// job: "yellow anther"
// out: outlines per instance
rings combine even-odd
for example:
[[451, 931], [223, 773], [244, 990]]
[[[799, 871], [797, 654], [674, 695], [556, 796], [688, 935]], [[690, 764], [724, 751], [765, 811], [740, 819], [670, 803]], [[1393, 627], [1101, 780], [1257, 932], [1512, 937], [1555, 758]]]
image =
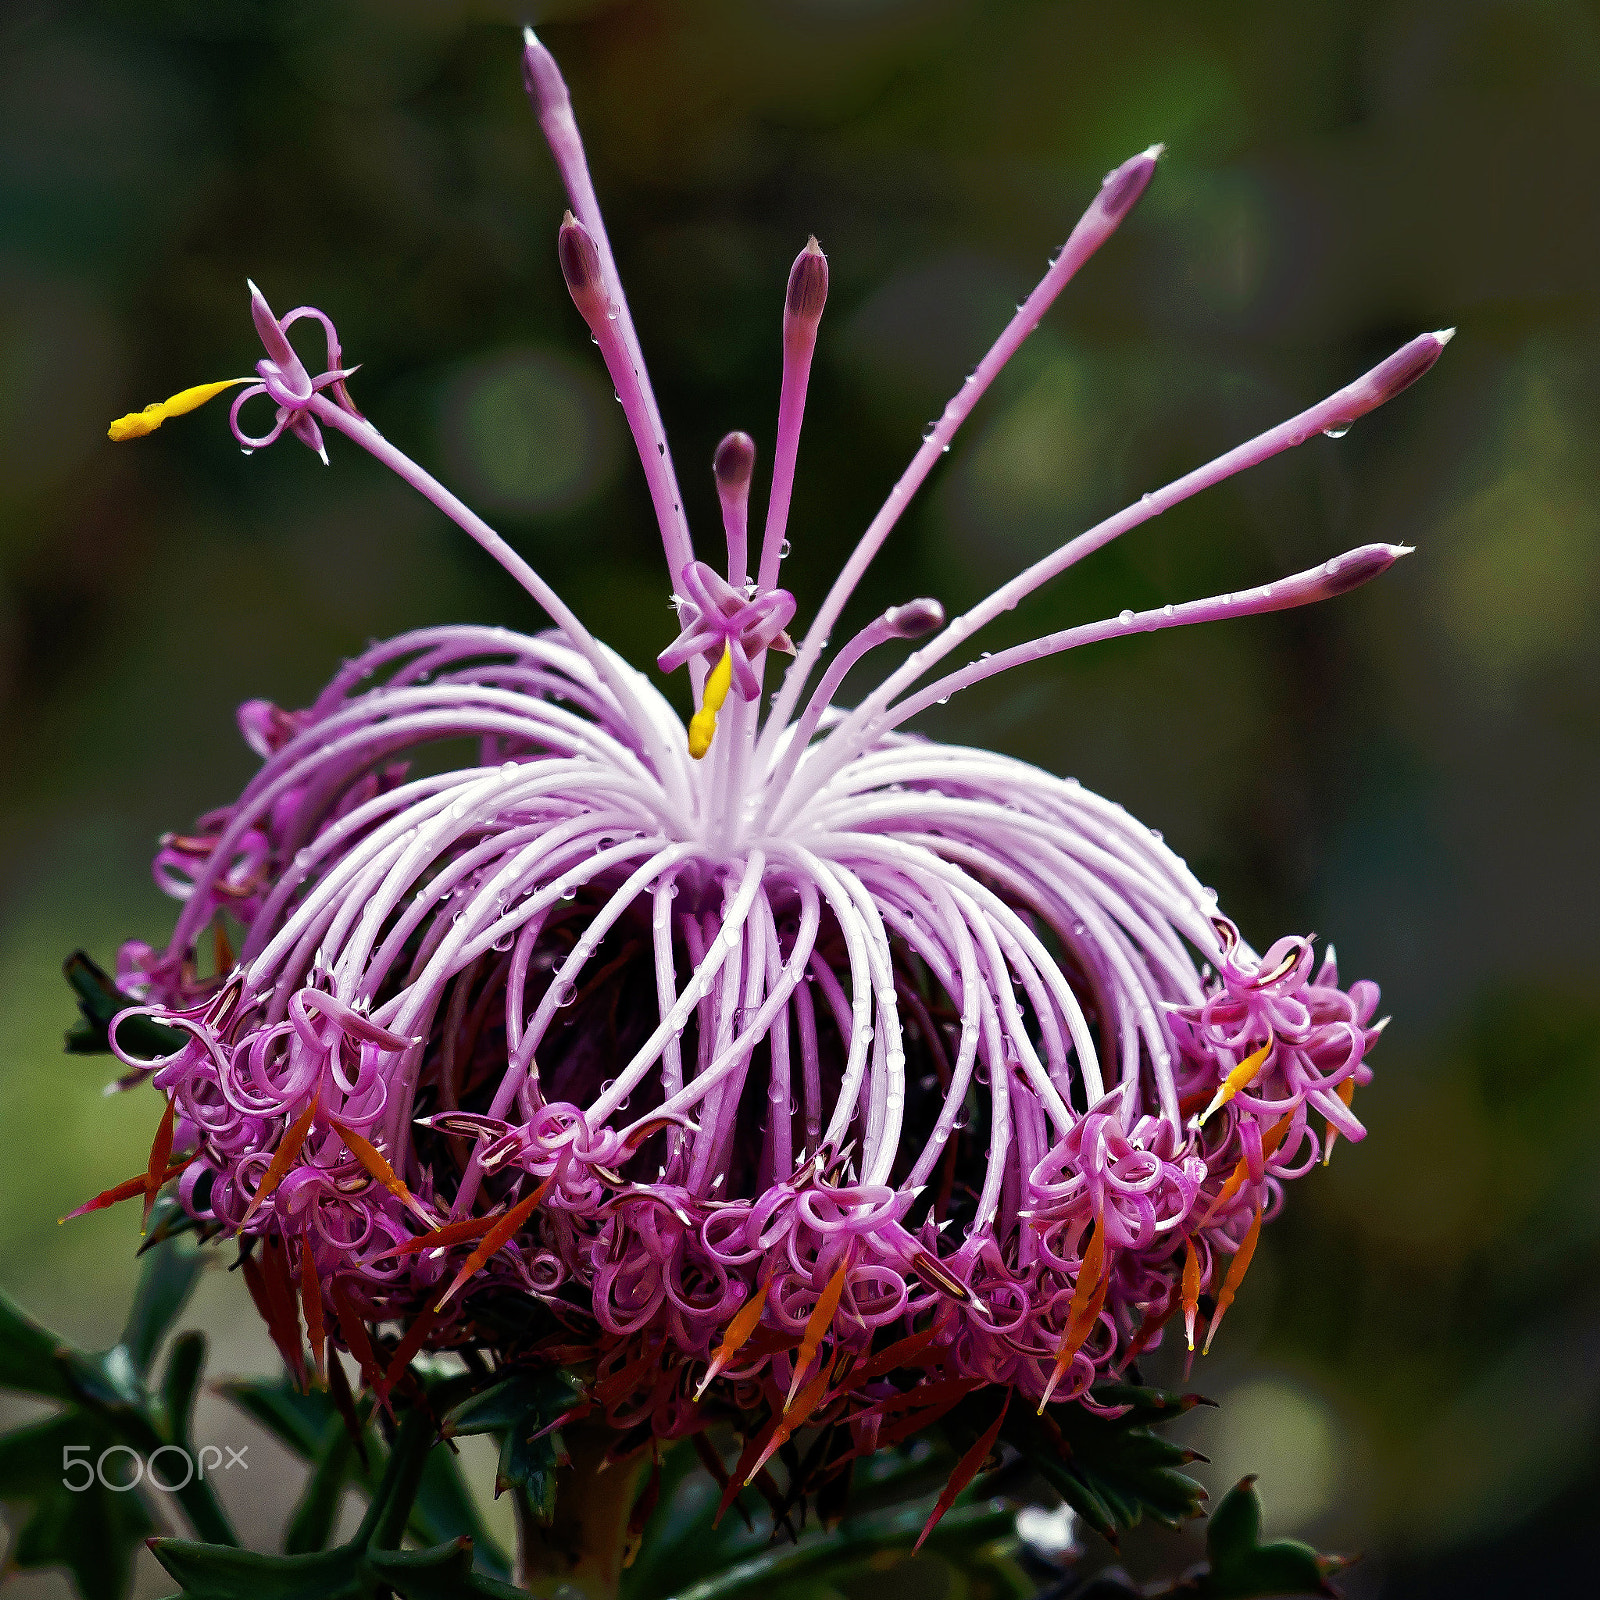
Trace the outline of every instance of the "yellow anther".
[[1203, 1126], [1207, 1119], [1228, 1102], [1239, 1092], [1250, 1085], [1262, 1069], [1273, 1047], [1274, 1041], [1269, 1037], [1268, 1041], [1229, 1072], [1210, 1103], [1198, 1119], [1197, 1126]]
[[700, 709], [691, 718], [688, 729], [688, 747], [691, 757], [697, 760], [703, 758], [710, 748], [717, 725], [717, 717], [729, 693], [733, 671], [730, 643], [725, 645], [723, 655], [706, 680]]
[[108, 437], [116, 443], [145, 436], [159, 428], [168, 418], [181, 415], [196, 409], [227, 389], [249, 381], [245, 378], [236, 378], [187, 388], [161, 402], [152, 403], [141, 410], [116, 419], [108, 427]]

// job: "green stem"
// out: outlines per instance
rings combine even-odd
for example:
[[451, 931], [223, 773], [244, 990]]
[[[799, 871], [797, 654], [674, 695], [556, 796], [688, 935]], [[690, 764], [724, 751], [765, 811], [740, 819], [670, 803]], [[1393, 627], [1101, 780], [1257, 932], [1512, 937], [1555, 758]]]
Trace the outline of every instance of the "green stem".
[[605, 1451], [616, 1437], [606, 1429], [577, 1426], [562, 1430], [573, 1465], [561, 1471], [553, 1521], [547, 1528], [533, 1518], [520, 1494], [516, 1498], [518, 1549], [516, 1581], [535, 1595], [550, 1595], [563, 1585], [575, 1585], [587, 1600], [618, 1600], [622, 1576], [624, 1547], [629, 1521], [650, 1456], [642, 1450], [632, 1462], [604, 1467]]
[[[907, 1551], [916, 1542], [927, 1517], [926, 1507], [915, 1507], [879, 1517], [846, 1520], [834, 1533], [817, 1536], [790, 1547], [761, 1554], [678, 1592], [674, 1600], [735, 1600], [757, 1589], [767, 1590], [794, 1579], [862, 1556]], [[930, 1535], [924, 1548], [934, 1550], [953, 1541], [967, 1542], [1012, 1534], [1015, 1524], [1015, 1508], [984, 1502], [951, 1510]]]
[[401, 1419], [383, 1477], [354, 1541], [358, 1544], [370, 1543], [380, 1549], [397, 1549], [403, 1537], [431, 1447], [435, 1438], [435, 1423], [429, 1412], [420, 1406], [407, 1411]]

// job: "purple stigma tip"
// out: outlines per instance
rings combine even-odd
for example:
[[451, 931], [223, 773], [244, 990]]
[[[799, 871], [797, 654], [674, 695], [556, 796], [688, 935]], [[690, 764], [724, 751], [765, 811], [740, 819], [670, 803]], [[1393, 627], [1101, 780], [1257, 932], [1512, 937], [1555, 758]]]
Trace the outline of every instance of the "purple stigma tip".
[[1125, 162], [1108, 175], [1103, 184], [1100, 200], [1102, 210], [1114, 220], [1120, 220], [1140, 197], [1154, 173], [1161, 146], [1154, 146]]
[[907, 639], [920, 638], [943, 626], [945, 619], [945, 609], [937, 599], [921, 598], [891, 608], [884, 613], [884, 622], [896, 637]]
[[1330, 598], [1350, 592], [1382, 574], [1407, 552], [1407, 548], [1383, 544], [1366, 546], [1328, 562], [1325, 568], [1326, 577], [1320, 592], [1321, 598]]
[[727, 435], [718, 446], [713, 458], [713, 471], [719, 487], [734, 489], [747, 485], [753, 473], [755, 459], [755, 445], [749, 435], [740, 430]]

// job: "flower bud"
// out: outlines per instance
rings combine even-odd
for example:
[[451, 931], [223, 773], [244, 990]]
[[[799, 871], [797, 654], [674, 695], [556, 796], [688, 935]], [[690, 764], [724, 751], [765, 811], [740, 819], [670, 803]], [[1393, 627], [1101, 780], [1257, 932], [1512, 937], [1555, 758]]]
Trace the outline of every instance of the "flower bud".
[[1325, 599], [1348, 593], [1382, 574], [1402, 556], [1411, 553], [1411, 547], [1382, 544], [1366, 546], [1326, 562], [1322, 570], [1323, 576], [1314, 598]]
[[812, 236], [793, 264], [788, 283], [784, 319], [786, 340], [798, 334], [808, 340], [813, 339], [826, 302], [829, 279], [827, 260], [816, 238]]
[[1338, 396], [1343, 402], [1337, 414], [1322, 421], [1323, 431], [1336, 437], [1354, 421], [1389, 401], [1423, 376], [1437, 362], [1446, 344], [1454, 337], [1455, 328], [1419, 335]]
[[1140, 197], [1154, 173], [1157, 162], [1166, 146], [1155, 144], [1122, 164], [1106, 176], [1098, 200], [1099, 207], [1112, 221], [1119, 221]]
[[607, 307], [598, 248], [588, 230], [568, 211], [565, 216], [558, 235], [558, 252], [562, 272], [575, 306], [591, 326], [606, 317]]
[[745, 489], [748, 485], [754, 469], [755, 447], [753, 440], [744, 432], [736, 431], [727, 435], [718, 446], [713, 459], [713, 471], [719, 491], [733, 492]]
[[933, 598], [921, 598], [891, 608], [884, 613], [883, 620], [893, 636], [909, 640], [922, 637], [943, 626], [946, 614], [941, 603]]

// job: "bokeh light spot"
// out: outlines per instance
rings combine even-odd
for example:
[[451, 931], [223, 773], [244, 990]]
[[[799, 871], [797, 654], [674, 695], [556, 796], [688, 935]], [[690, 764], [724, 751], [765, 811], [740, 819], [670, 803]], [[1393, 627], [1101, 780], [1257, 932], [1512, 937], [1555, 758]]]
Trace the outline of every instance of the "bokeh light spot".
[[1342, 1486], [1338, 1420], [1325, 1400], [1311, 1389], [1280, 1376], [1250, 1381], [1227, 1393], [1208, 1433], [1205, 1447], [1213, 1462], [1212, 1498], [1247, 1473], [1258, 1473], [1266, 1514], [1266, 1531], [1269, 1537], [1304, 1529], [1329, 1513]]
[[461, 367], [443, 389], [439, 413], [443, 443], [468, 500], [505, 512], [537, 517], [570, 511], [588, 500], [609, 482], [618, 461], [618, 419], [608, 415], [599, 383], [558, 353], [533, 347], [506, 348]]

